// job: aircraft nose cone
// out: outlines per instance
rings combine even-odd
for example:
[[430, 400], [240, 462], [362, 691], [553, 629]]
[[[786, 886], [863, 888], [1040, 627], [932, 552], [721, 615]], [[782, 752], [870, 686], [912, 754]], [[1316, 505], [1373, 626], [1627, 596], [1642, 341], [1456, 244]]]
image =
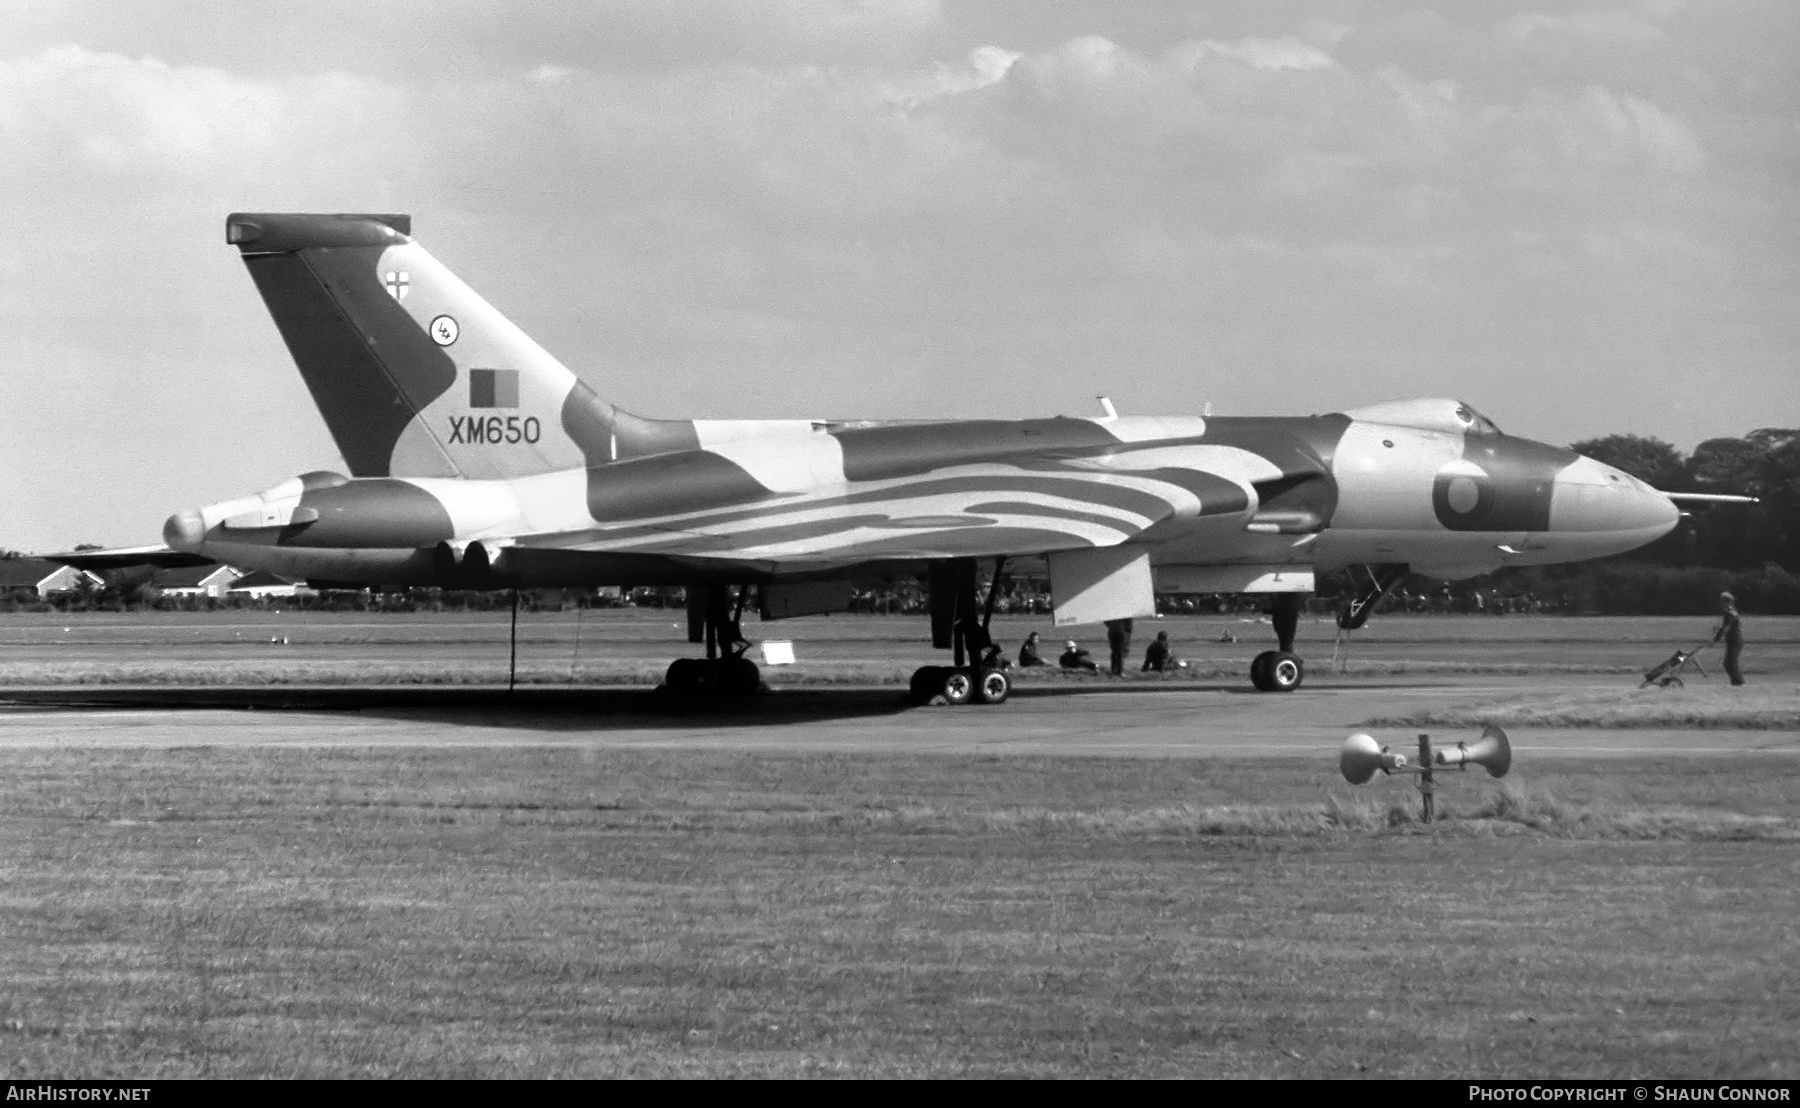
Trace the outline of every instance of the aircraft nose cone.
[[1562, 536], [1564, 545], [1574, 542], [1580, 546], [1579, 557], [1592, 557], [1634, 549], [1666, 535], [1679, 522], [1680, 512], [1670, 500], [1647, 485], [1611, 467], [1583, 456], [1559, 473], [1555, 478], [1549, 530]]
[[1631, 510], [1641, 522], [1637, 526], [1647, 530], [1654, 530], [1658, 537], [1669, 532], [1680, 522], [1680, 512], [1676, 504], [1667, 497], [1649, 489], [1639, 489], [1637, 502]]
[[163, 530], [163, 537], [166, 544], [174, 549], [191, 551], [199, 546], [204, 540], [206, 532], [206, 525], [200, 513], [192, 508], [173, 514], [165, 523]]

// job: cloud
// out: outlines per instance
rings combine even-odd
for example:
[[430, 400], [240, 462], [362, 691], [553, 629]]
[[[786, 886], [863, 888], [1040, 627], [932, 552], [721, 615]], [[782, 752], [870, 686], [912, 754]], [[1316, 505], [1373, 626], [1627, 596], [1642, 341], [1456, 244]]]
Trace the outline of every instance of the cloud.
[[1012, 68], [1028, 77], [1007, 95], [983, 100], [969, 122], [997, 146], [1050, 164], [1110, 166], [1113, 180], [1142, 181], [1150, 191], [1167, 181], [1170, 164], [1193, 166], [1199, 183], [1229, 189], [1214, 200], [1266, 207], [1258, 192], [1272, 185], [1291, 197], [1309, 178], [1347, 203], [1381, 206], [1396, 193], [1376, 187], [1400, 179], [1482, 191], [1498, 178], [1515, 188], [1552, 191], [1586, 177], [1589, 189], [1654, 173], [1690, 176], [1703, 171], [1708, 159], [1693, 127], [1649, 98], [1596, 85], [1570, 90], [1531, 87], [1510, 95], [1444, 77], [1416, 76], [1397, 64], [1350, 68], [1296, 38], [1189, 41], [1146, 55], [1093, 35], [1022, 57]]
[[545, 63], [537, 66], [527, 74], [527, 80], [537, 83], [550, 83], [565, 80], [577, 72], [573, 67], [564, 66]]
[[1622, 145], [1634, 146], [1654, 164], [1671, 172], [1687, 175], [1698, 174], [1704, 167], [1706, 158], [1692, 130], [1654, 104], [1639, 98], [1623, 94], [1615, 97], [1604, 89], [1590, 88], [1584, 98], [1612, 136]]
[[[300, 79], [258, 81], [206, 66], [174, 66], [152, 57], [131, 58], [70, 45], [0, 62], [0, 177], [42, 179], [45, 173], [64, 175], [63, 185], [79, 188], [97, 179], [120, 178], [140, 193], [148, 180], [162, 176], [230, 182], [254, 181], [271, 171], [290, 172], [317, 158], [302, 155], [317, 143], [331, 142], [327, 171], [342, 169], [341, 158], [397, 138], [401, 94], [379, 82], [329, 72]], [[41, 188], [26, 188], [23, 196], [44, 195]]]
[[1592, 85], [1575, 95], [1536, 91], [1523, 102], [1486, 116], [1498, 164], [1507, 167], [1502, 180], [1509, 186], [1539, 192], [1564, 190], [1573, 186], [1589, 191], [1658, 175], [1692, 176], [1703, 172], [1707, 158], [1692, 130], [1650, 101]]
[[985, 44], [969, 52], [969, 69], [956, 69], [940, 64], [930, 75], [912, 75], [907, 81], [891, 87], [888, 98], [908, 108], [915, 108], [943, 96], [965, 93], [985, 88], [1004, 79], [1013, 64], [1022, 56], [1019, 52]]
[[1325, 52], [1334, 49], [1352, 30], [1351, 26], [1322, 19], [1307, 20], [1302, 29], [1302, 33], [1304, 37], [1319, 45]]
[[526, 70], [539, 63], [599, 69], [669, 69], [715, 65], [879, 64], [895, 61], [942, 24], [939, 0], [592, 0], [524, 10], [509, 0], [326, 0], [262, 5], [248, 13], [234, 0], [184, 0], [179, 4], [119, 4], [106, 0], [48, 0], [9, 11], [6, 41], [0, 51], [32, 54], [46, 46], [79, 42], [91, 50], [135, 56], [147, 54], [178, 64], [250, 71], [269, 76], [303, 76], [328, 68], [395, 82], [433, 81], [452, 74], [471, 80]]
[[139, 174], [163, 166], [208, 158], [221, 148], [260, 144], [272, 137], [273, 102], [266, 90], [214, 69], [175, 69], [153, 58], [134, 60], [116, 55], [94, 53], [74, 45], [50, 49], [33, 57], [0, 62], [0, 139], [14, 167], [26, 161], [76, 161], [91, 172]]
[[1335, 64], [1327, 52], [1291, 36], [1279, 38], [1247, 38], [1234, 43], [1205, 40], [1189, 48], [1190, 65], [1206, 54], [1235, 59], [1257, 70], [1313, 70], [1327, 68]]
[[1542, 12], [1524, 13], [1510, 17], [1500, 23], [1498, 29], [1503, 36], [1521, 44], [1546, 43], [1560, 38], [1617, 47], [1646, 47], [1666, 39], [1666, 32], [1654, 23], [1625, 10], [1578, 9], [1566, 15], [1552, 15]]

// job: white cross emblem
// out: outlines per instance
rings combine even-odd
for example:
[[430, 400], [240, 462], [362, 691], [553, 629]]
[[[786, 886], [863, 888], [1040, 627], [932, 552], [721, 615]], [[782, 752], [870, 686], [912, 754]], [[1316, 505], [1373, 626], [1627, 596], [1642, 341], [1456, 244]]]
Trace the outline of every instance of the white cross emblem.
[[390, 296], [397, 300], [404, 300], [407, 294], [409, 283], [409, 274], [405, 271], [388, 271], [385, 280], [385, 285]]

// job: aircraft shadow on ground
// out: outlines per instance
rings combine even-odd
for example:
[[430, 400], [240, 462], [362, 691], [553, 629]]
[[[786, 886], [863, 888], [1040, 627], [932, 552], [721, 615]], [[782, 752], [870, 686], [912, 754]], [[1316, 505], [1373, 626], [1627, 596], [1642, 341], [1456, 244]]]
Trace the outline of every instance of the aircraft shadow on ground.
[[[898, 687], [778, 687], [748, 700], [707, 703], [683, 702], [656, 688], [519, 687], [511, 692], [499, 687], [429, 686], [300, 687], [276, 686], [254, 688], [81, 686], [0, 692], [0, 703], [15, 710], [208, 710], [295, 713], [340, 712], [461, 726], [556, 732], [755, 727], [891, 717], [909, 711], [950, 711], [940, 703], [929, 707], [915, 704]], [[1061, 685], [1015, 687], [1014, 700], [1028, 701], [1069, 696], [1110, 696], [1123, 693], [1250, 692], [1234, 685], [1082, 682]], [[1006, 711], [972, 704], [955, 712]]]
[[[781, 687], [744, 701], [684, 702], [655, 687], [521, 686], [512, 691], [492, 686], [228, 687], [144, 687], [70, 686], [0, 692], [0, 705], [15, 710], [231, 710], [305, 713], [344, 712], [473, 726], [550, 731], [687, 729], [694, 727], [749, 727], [894, 716], [907, 711], [945, 711], [944, 706], [918, 706], [896, 687]], [[1014, 686], [1013, 700], [1028, 701], [1069, 697], [1194, 694], [1264, 697], [1242, 681], [1110, 681], [1100, 679]], [[1358, 689], [1417, 688], [1422, 683], [1401, 681], [1355, 684]], [[957, 711], [994, 711], [982, 705]], [[1343, 686], [1317, 685], [1314, 691]]]
[[913, 707], [898, 689], [785, 689], [742, 701], [684, 703], [655, 688], [520, 687], [512, 691], [494, 687], [418, 687], [112, 688], [88, 687], [0, 692], [0, 703], [15, 710], [226, 710], [295, 713], [341, 712], [469, 726], [552, 731], [719, 728], [890, 716]]

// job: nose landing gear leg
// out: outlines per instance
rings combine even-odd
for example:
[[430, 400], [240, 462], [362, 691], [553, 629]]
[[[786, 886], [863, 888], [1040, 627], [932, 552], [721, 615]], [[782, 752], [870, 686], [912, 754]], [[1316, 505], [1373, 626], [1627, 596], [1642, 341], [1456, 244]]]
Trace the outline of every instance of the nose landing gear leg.
[[[1376, 607], [1411, 571], [1407, 564], [1378, 564], [1346, 567], [1353, 590], [1344, 596], [1335, 620], [1338, 629], [1332, 660], [1336, 672], [1345, 672], [1347, 668], [1347, 646], [1349, 635], [1367, 622]], [[1340, 654], [1345, 660], [1339, 664]]]
[[1263, 692], [1287, 692], [1299, 687], [1304, 678], [1304, 664], [1293, 652], [1303, 593], [1275, 593], [1272, 599], [1270, 610], [1271, 621], [1278, 640], [1278, 649], [1257, 654], [1251, 665], [1251, 677], [1254, 687]]

